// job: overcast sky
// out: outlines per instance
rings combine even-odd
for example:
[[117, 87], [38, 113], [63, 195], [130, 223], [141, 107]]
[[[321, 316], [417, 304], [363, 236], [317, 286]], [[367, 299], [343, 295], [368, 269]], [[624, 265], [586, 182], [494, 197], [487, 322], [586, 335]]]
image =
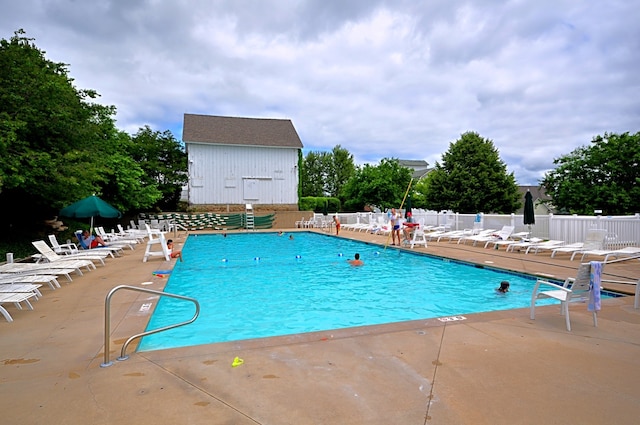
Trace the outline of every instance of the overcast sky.
[[5, 2], [0, 13], [0, 38], [8, 39], [22, 27], [51, 61], [67, 63], [77, 88], [98, 90], [101, 103], [117, 107], [117, 127], [133, 134], [145, 124], [158, 131], [170, 130], [181, 141], [183, 113], [230, 116], [291, 119], [307, 151], [327, 151], [339, 144], [353, 154], [357, 163], [376, 162], [383, 158], [424, 159], [432, 166], [464, 132], [473, 131], [492, 141], [519, 184], [534, 185], [553, 165], [553, 159], [587, 145], [596, 134], [640, 132], [640, 0], [581, 1], [577, 0], [456, 1], [452, 0], [279, 0], [104, 0], [99, 2], [76, 0], [24, 0]]

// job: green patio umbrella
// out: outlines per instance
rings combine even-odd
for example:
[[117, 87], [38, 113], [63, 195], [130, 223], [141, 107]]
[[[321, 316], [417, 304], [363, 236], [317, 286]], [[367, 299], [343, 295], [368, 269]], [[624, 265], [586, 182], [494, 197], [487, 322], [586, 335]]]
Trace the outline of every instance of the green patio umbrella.
[[533, 199], [532, 195], [529, 190], [525, 193], [524, 214], [524, 218], [523, 220], [524, 224], [528, 226], [529, 232], [529, 238], [531, 235], [531, 225], [535, 223], [535, 216]]
[[123, 215], [115, 208], [95, 195], [93, 195], [76, 202], [60, 210], [59, 215], [62, 216], [72, 218], [91, 218], [90, 229], [92, 233], [94, 217], [113, 218], [119, 218]]

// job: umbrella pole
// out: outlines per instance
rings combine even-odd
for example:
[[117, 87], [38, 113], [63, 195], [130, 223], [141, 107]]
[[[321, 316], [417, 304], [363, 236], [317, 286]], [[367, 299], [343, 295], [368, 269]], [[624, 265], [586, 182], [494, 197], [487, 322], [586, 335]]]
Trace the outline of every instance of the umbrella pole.
[[90, 224], [90, 235], [89, 240], [88, 249], [91, 249], [91, 237], [93, 234], [94, 217], [92, 216], [91, 215]]

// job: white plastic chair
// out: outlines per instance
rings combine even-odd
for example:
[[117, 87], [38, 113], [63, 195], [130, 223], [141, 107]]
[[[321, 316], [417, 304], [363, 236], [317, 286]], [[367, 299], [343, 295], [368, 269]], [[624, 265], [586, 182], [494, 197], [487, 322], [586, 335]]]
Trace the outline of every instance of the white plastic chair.
[[[531, 299], [530, 312], [530, 319], [535, 320], [535, 304], [537, 300], [551, 298], [561, 301], [561, 314], [565, 316], [565, 319], [567, 331], [571, 331], [569, 311], [569, 302], [584, 301], [588, 300], [589, 294], [591, 287], [590, 283], [591, 267], [591, 263], [582, 263], [579, 267], [577, 273], [576, 278], [567, 278], [562, 286], [555, 284], [543, 279], [538, 279], [534, 287]], [[593, 323], [597, 328], [597, 313], [594, 308], [593, 313]], [[541, 291], [541, 285], [549, 286], [554, 289]]]

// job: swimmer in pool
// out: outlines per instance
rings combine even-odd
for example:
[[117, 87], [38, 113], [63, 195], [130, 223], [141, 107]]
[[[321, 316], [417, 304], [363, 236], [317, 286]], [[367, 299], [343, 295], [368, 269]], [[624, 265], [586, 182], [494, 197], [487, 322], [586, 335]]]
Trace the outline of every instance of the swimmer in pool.
[[361, 266], [364, 264], [362, 260], [360, 260], [360, 254], [358, 253], [356, 253], [353, 259], [348, 260], [349, 264], [353, 266]]
[[496, 288], [496, 292], [500, 294], [504, 294], [509, 291], [509, 289], [510, 285], [508, 281], [502, 281], [499, 288]]
[[170, 238], [168, 241], [167, 239], [167, 247], [171, 258], [179, 258], [179, 259], [182, 263], [183, 259], [181, 251], [174, 251], [173, 248], [173, 242]]

